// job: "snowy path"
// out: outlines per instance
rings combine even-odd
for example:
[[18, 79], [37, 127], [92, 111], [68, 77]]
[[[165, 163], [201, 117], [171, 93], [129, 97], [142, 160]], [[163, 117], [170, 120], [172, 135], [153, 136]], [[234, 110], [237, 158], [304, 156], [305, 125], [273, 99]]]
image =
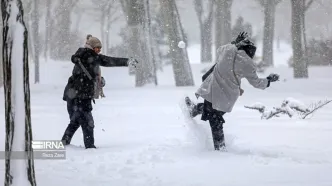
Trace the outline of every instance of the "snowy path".
[[[289, 96], [293, 96], [307, 103], [324, 98], [332, 98], [331, 80], [314, 79], [309, 81], [281, 82], [265, 92], [253, 89], [247, 85], [244, 97], [239, 100], [233, 112], [225, 117], [227, 123], [225, 124], [226, 142], [230, 152], [225, 153], [213, 151], [211, 141], [206, 145], [203, 140], [195, 141], [191, 125], [186, 122], [179, 106], [179, 101], [184, 94], [191, 94], [196, 88], [177, 88], [162, 86], [156, 89], [152, 88], [108, 87], [105, 91], [106, 99], [94, 105], [95, 133], [97, 150], [87, 150], [77, 147], [67, 147], [67, 160], [51, 161], [35, 160], [38, 185], [43, 186], [92, 186], [205, 186], [218, 186], [222, 185], [233, 186], [251, 185], [260, 186], [332, 186], [332, 105], [327, 106], [308, 120], [292, 119], [285, 117], [268, 120], [260, 120], [258, 112], [245, 109], [243, 105], [259, 101], [269, 106], [280, 104], [283, 99]], [[32, 115], [34, 139], [60, 139], [63, 132], [68, 122], [65, 103], [61, 100], [62, 92], [62, 86], [44, 89], [37, 86], [32, 88]], [[210, 140], [209, 125], [197, 119], [197, 123], [195, 127], [201, 129], [198, 133], [205, 139]], [[83, 145], [81, 128], [79, 129], [71, 142], [76, 145]], [[0, 175], [4, 175], [4, 162], [0, 160]], [[4, 120], [4, 109], [0, 107], [0, 121]], [[4, 143], [0, 143], [0, 148], [4, 149]], [[4, 126], [0, 130], [4, 135]], [[0, 182], [3, 182], [3, 176], [0, 176]]]

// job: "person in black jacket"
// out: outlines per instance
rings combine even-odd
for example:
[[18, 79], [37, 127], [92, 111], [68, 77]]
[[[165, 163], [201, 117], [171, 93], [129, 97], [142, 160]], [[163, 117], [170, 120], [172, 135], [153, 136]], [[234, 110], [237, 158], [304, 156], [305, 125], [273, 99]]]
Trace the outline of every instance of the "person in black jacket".
[[74, 64], [72, 75], [69, 79], [64, 91], [63, 100], [67, 101], [67, 108], [70, 118], [70, 123], [67, 127], [63, 135], [62, 140], [66, 146], [70, 144], [72, 137], [80, 125], [82, 128], [85, 148], [96, 148], [94, 144], [94, 122], [92, 114], [92, 101], [94, 101], [95, 85], [97, 79], [100, 66], [109, 67], [134, 66], [136, 68], [137, 60], [130, 58], [119, 58], [107, 56], [99, 54], [101, 50], [102, 45], [99, 39], [95, 37], [90, 37], [83, 48], [79, 48], [73, 56], [72, 54], [71, 60]]

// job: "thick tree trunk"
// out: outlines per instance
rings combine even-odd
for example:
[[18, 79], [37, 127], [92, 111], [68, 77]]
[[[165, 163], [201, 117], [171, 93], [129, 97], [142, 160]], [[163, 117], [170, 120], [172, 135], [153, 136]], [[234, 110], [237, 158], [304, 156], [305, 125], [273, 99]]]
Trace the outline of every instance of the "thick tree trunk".
[[38, 6], [39, 4], [39, 0], [34, 0], [33, 5], [33, 9], [32, 24], [33, 40], [34, 42], [32, 43], [34, 47], [34, 54], [35, 72], [35, 83], [39, 83], [40, 81], [40, 71], [39, 59], [40, 51], [39, 26], [39, 10]]
[[131, 0], [129, 4], [128, 19], [128, 25], [130, 29], [130, 42], [129, 40], [130, 46], [131, 55], [140, 62], [135, 70], [136, 76], [136, 87], [141, 87], [150, 82], [150, 78], [152, 77], [152, 73], [153, 69], [151, 64], [147, 46], [145, 39], [146, 29], [145, 24], [146, 26], [146, 21], [145, 16], [146, 14], [144, 4], [142, 1], [136, 0]]
[[148, 45], [149, 54], [153, 70], [153, 74], [154, 84], [157, 85], [158, 85], [157, 70], [156, 60], [155, 53], [155, 46], [152, 39], [153, 36], [151, 28], [151, 23], [150, 6], [150, 0], [145, 0], [144, 4], [145, 8], [146, 16], [146, 28], [147, 26], [146, 38], [148, 41], [147, 45]]
[[176, 86], [193, 86], [194, 84], [191, 69], [189, 62], [187, 53], [186, 48], [179, 48], [177, 43], [184, 40], [184, 36], [182, 27], [179, 19], [179, 15], [177, 11], [175, 1], [173, 0], [160, 0], [160, 3], [163, 8], [161, 9], [163, 12], [164, 22], [163, 26], [167, 33], [168, 37], [168, 41], [172, 63], [175, 81]]
[[274, 34], [275, 16], [276, 4], [273, 0], [272, 2], [268, 2], [263, 5], [264, 11], [264, 27], [263, 46], [263, 60], [264, 66], [273, 66], [273, 46]]
[[73, 42], [71, 38], [71, 23], [72, 25], [71, 16], [71, 11], [72, 9], [66, 7], [70, 7], [74, 5], [73, 4], [72, 0], [60, 0], [58, 1], [52, 1], [58, 3], [56, 6], [54, 14], [58, 16], [54, 18], [54, 23], [51, 23], [55, 26], [52, 26], [52, 39], [50, 42], [50, 56], [52, 59], [59, 60], [68, 60], [69, 54], [70, 49], [71, 51], [70, 44]]
[[206, 20], [201, 27], [201, 61], [202, 63], [207, 62], [212, 62], [212, 16], [211, 18]]
[[44, 47], [43, 45], [44, 49], [44, 57], [46, 61], [47, 61], [49, 53], [48, 54], [49, 46], [49, 41], [51, 37], [50, 33], [51, 27], [51, 6], [52, 0], [46, 0], [46, 11], [45, 26], [46, 24], [45, 30], [45, 34]]
[[292, 7], [292, 30], [291, 28], [292, 36], [293, 60], [294, 68], [293, 67], [294, 74], [294, 78], [308, 78], [308, 67], [306, 61], [303, 57], [304, 57], [303, 53], [302, 36], [302, 19], [301, 15], [303, 15], [302, 11], [304, 11], [304, 6], [303, 8], [302, 0], [293, 0], [291, 1]]
[[[4, 73], [3, 70], [3, 61], [0, 63], [0, 88], [2, 87], [4, 82], [3, 79], [4, 78], [3, 73]], [[2, 52], [0, 52], [0, 59], [3, 60], [3, 59]], [[4, 51], [3, 50], [3, 44], [1, 44], [0, 47], [1, 50], [0, 51]], [[0, 43], [3, 43], [3, 37], [1, 37], [0, 39]], [[3, 28], [3, 23], [2, 21], [0, 23], [0, 27]], [[3, 36], [3, 29], [1, 29], [1, 35]], [[2, 20], [2, 13], [0, 16], [1, 16], [1, 20]]]
[[[211, 0], [206, 1], [208, 2], [204, 2], [208, 4], [208, 10], [204, 10], [204, 9], [203, 0], [195, 0], [194, 3], [195, 8], [198, 19], [200, 30], [201, 38], [200, 36], [201, 42], [200, 41], [201, 47], [200, 55], [201, 57], [200, 59], [202, 63], [212, 62], [212, 27], [214, 2]], [[207, 15], [207, 16], [204, 15], [208, 14]]]
[[[3, 45], [2, 56], [4, 72], [5, 108], [5, 117], [6, 133], [5, 150], [6, 154], [5, 167], [5, 186], [25, 186], [29, 185], [34, 186], [36, 185], [34, 166], [33, 152], [31, 144], [32, 142], [32, 133], [30, 109], [30, 98], [29, 75], [28, 52], [28, 33], [23, 18], [23, 9], [21, 0], [11, 1], [13, 0], [2, 0], [1, 3], [3, 22]], [[13, 160], [13, 151], [19, 151], [24, 152], [25, 158]]]
[[[227, 44], [232, 40], [231, 17], [231, 8], [233, 0], [216, 0], [216, 4], [215, 21], [215, 51], [217, 51], [220, 46]], [[214, 53], [217, 55], [217, 52]]]
[[231, 8], [233, 0], [222, 0], [222, 20], [222, 30], [221, 45], [229, 44], [231, 42], [232, 38], [231, 18]]
[[222, 13], [223, 9], [223, 5], [222, 1], [224, 0], [216, 0], [215, 20], [215, 43], [214, 41], [215, 47], [215, 55], [217, 55], [217, 51], [218, 49], [222, 44], [222, 28], [223, 20]]

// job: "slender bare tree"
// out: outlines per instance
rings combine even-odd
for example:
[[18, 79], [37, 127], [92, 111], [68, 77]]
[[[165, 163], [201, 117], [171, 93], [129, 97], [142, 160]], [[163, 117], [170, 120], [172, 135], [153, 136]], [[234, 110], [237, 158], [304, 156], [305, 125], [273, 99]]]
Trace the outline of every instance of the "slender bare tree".
[[[0, 87], [4, 86], [3, 85], [3, 65], [1, 61], [0, 66]], [[0, 27], [3, 28], [3, 24], [4, 23], [0, 22]], [[0, 59], [4, 59], [2, 57], [2, 53], [1, 51], [0, 53]], [[0, 43], [3, 43], [3, 39], [1, 36], [0, 41]], [[0, 29], [1, 35], [4, 35], [2, 34], [3, 30], [4, 29]], [[3, 45], [0, 45], [0, 48], [2, 52], [3, 47], [2, 49]], [[1, 21], [2, 19], [2, 13], [0, 16], [1, 16]]]
[[[2, 57], [4, 72], [5, 107], [5, 120], [6, 130], [5, 151], [6, 155], [5, 166], [5, 186], [35, 186], [36, 184], [34, 165], [34, 160], [32, 146], [32, 132], [30, 108], [29, 66], [28, 61], [28, 33], [23, 16], [23, 8], [21, 0], [1, 0], [1, 9], [3, 21], [3, 44]], [[19, 151], [23, 152], [25, 158], [13, 161], [14, 156], [13, 151]]]
[[[213, 10], [213, 4], [214, 6], [213, 0], [208, 0], [203, 2], [203, 0], [194, 0], [194, 4], [199, 23], [200, 31], [201, 54], [201, 61], [202, 63], [207, 62], [212, 62], [212, 40]], [[207, 8], [203, 8], [205, 3], [207, 4]]]
[[40, 64], [39, 62], [40, 52], [39, 25], [39, 19], [40, 15], [39, 10], [39, 0], [35, 0], [31, 3], [33, 3], [32, 20], [32, 28], [33, 44], [32, 42], [33, 46], [34, 60], [33, 59], [35, 66], [35, 83], [39, 83], [40, 81]]
[[44, 44], [44, 48], [43, 53], [44, 51], [44, 57], [46, 61], [47, 61], [49, 54], [49, 42], [51, 38], [52, 22], [51, 16], [52, 0], [46, 0], [46, 5], [45, 10], [46, 8], [45, 25], [45, 35]]
[[171, 56], [172, 64], [176, 86], [193, 86], [194, 84], [193, 78], [186, 47], [184, 48], [179, 48], [178, 45], [179, 42], [184, 40], [184, 33], [177, 8], [176, 4], [174, 0], [160, 0], [161, 9], [164, 19], [163, 26], [168, 36], [168, 42], [170, 50], [169, 52]]
[[274, 41], [275, 21], [275, 14], [277, 5], [283, 0], [257, 0], [262, 7], [264, 12], [264, 20], [263, 47], [263, 57], [262, 62], [263, 62], [262, 66], [272, 66], [274, 65], [273, 60], [273, 45]]
[[158, 85], [157, 71], [157, 67], [155, 51], [156, 45], [153, 41], [155, 41], [151, 38], [153, 37], [151, 21], [152, 17], [151, 19], [150, 4], [150, 0], [145, 0], [144, 3], [145, 10], [146, 16], [145, 14], [146, 20], [146, 26], [147, 30], [145, 33], [146, 38], [148, 47], [147, 47], [149, 54], [149, 60], [151, 60], [150, 64], [152, 64], [153, 72], [153, 77], [155, 86], [156, 85]]
[[215, 51], [217, 51], [218, 47], [219, 47], [228, 43], [231, 42], [232, 38], [231, 19], [231, 9], [233, 1], [234, 0], [214, 0], [215, 6], [216, 7], [215, 12]]

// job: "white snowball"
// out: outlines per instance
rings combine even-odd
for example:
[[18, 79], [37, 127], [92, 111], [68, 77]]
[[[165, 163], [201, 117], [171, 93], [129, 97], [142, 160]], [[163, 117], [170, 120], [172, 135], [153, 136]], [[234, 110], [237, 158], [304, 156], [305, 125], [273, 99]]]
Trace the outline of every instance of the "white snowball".
[[185, 48], [186, 45], [184, 41], [180, 41], [178, 44], [178, 47], [181, 48]]

